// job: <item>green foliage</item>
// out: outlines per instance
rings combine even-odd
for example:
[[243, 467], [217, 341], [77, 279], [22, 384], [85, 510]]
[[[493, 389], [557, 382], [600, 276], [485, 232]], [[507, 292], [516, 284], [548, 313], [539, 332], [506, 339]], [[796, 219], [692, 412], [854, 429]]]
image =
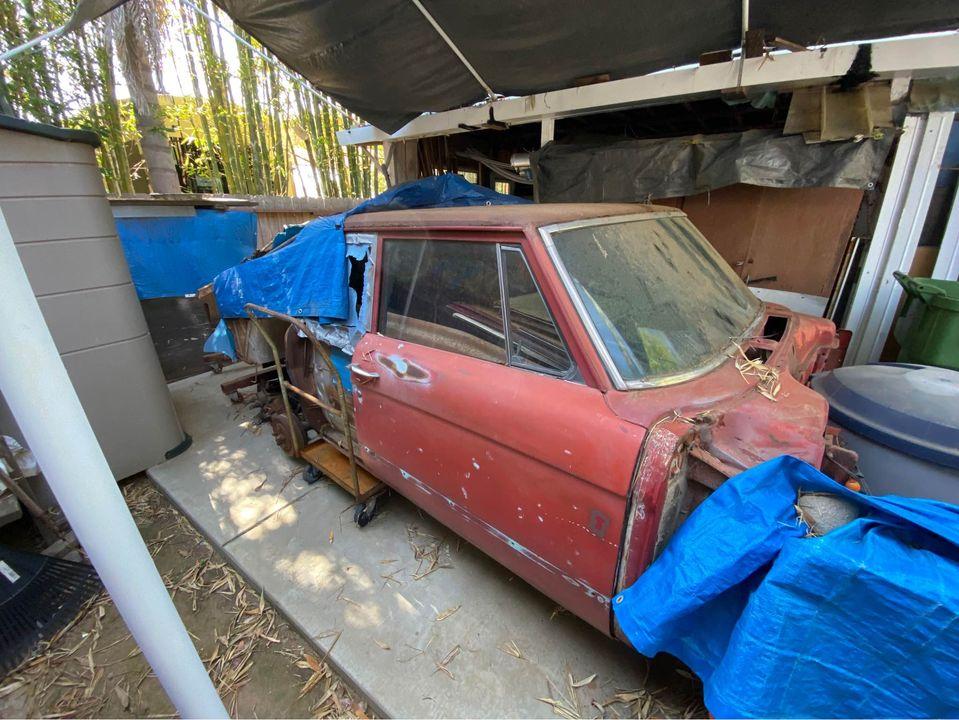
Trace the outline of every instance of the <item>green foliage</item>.
[[[186, 97], [160, 96], [162, 122], [174, 152], [183, 188], [195, 191], [277, 195], [294, 194], [294, 179], [324, 197], [368, 197], [385, 188], [384, 180], [370, 154], [337, 144], [335, 131], [356, 124], [359, 120], [329, 100], [322, 102], [303, 83], [293, 82], [249, 48], [220, 32], [213, 23], [174, 0], [152, 0], [163, 12], [157, 14], [165, 66], [190, 77], [178, 79], [182, 88], [193, 89]], [[144, 172], [132, 103], [117, 98], [118, 65], [114, 38], [108, 23], [100, 19], [35, 51], [19, 55], [0, 69], [0, 96], [20, 117], [96, 132], [103, 143], [97, 154], [106, 187], [110, 193], [133, 193], [135, 180]], [[3, 0], [0, 4], [0, 49], [14, 47], [65, 22], [72, 5], [55, 0]], [[199, 0], [204, 10], [229, 26], [229, 19], [207, 0]], [[240, 31], [241, 36], [262, 51], [257, 43]], [[181, 62], [172, 62], [178, 52]]]

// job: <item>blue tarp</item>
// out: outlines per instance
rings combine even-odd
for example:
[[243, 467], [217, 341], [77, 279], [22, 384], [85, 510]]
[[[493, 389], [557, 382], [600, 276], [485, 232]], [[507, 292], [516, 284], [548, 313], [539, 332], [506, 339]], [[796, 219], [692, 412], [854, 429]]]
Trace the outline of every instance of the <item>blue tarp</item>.
[[[766, 462], [727, 481], [684, 522], [657, 561], [613, 602], [616, 618], [635, 649], [650, 657], [663, 650], [683, 660], [703, 679], [706, 707], [718, 717], [959, 717], [959, 507], [931, 500], [866, 496], [847, 490], [802, 461], [786, 456]], [[808, 528], [797, 520], [797, 492], [833, 492], [858, 506], [861, 517], [821, 537], [808, 536]]]
[[116, 217], [116, 226], [138, 296], [143, 299], [166, 297], [180, 297], [195, 292], [217, 274], [241, 261], [255, 249], [257, 222], [255, 212], [235, 210], [224, 211], [200, 208], [191, 216], [149, 217]]
[[470, 183], [458, 175], [445, 174], [399, 185], [341, 214], [319, 218], [310, 222], [285, 245], [270, 253], [223, 271], [214, 279], [214, 291], [222, 317], [246, 317], [245, 304], [252, 303], [294, 316], [319, 318], [323, 323], [348, 319], [347, 267], [344, 261], [346, 246], [343, 225], [348, 216], [359, 213], [415, 208], [526, 203], [524, 199], [498, 193]]
[[238, 357], [236, 353], [235, 344], [232, 334], [226, 324], [225, 320], [221, 319], [215, 327], [213, 331], [207, 338], [203, 346], [204, 353], [217, 353], [225, 355], [235, 362]]

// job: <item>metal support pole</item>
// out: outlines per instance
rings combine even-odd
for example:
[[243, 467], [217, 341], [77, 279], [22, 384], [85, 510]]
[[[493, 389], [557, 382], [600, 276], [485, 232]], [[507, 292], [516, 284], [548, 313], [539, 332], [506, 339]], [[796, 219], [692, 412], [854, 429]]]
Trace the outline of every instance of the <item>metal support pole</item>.
[[742, 0], [741, 7], [741, 43], [739, 65], [737, 83], [737, 88], [742, 88], [742, 82], [744, 71], [746, 57], [745, 48], [748, 30], [749, 30], [749, 0]]
[[952, 280], [959, 280], [959, 184], [957, 184], [954, 194], [949, 217], [942, 239], [932, 277], [937, 279]]
[[908, 115], [896, 152], [874, 232], [844, 326], [854, 333], [844, 364], [862, 364], [878, 360], [889, 332], [892, 327], [901, 296], [901, 288], [893, 276], [894, 271], [909, 272], [922, 231], [954, 116], [953, 112], [932, 112], [925, 116]]
[[61, 359], [32, 290], [3, 215], [0, 210], [0, 282], [4, 295], [4, 311], [0, 317], [0, 334], [3, 338], [3, 350], [0, 354], [0, 389], [72, 528], [146, 658], [175, 707], [183, 718], [227, 718], [227, 713], [172, 602], [105, 459]]
[[70, 28], [70, 23], [67, 23], [11, 49], [0, 53], [0, 63], [5, 62], [23, 53], [48, 40], [58, 37], [66, 32]]
[[483, 89], [486, 94], [489, 101], [492, 102], [496, 100], [496, 94], [456, 45], [446, 32], [419, 0], [410, 0], [434, 29], [473, 77]]

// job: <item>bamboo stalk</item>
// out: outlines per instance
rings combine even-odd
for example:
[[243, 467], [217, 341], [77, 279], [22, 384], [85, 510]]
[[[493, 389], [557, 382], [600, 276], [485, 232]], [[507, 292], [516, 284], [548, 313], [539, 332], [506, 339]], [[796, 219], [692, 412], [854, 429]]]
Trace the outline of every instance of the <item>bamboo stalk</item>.
[[307, 116], [299, 87], [294, 87], [293, 92], [297, 108], [297, 114], [304, 132], [303, 136], [304, 142], [311, 168], [315, 187], [318, 195], [322, 196], [319, 177], [317, 171], [316, 159], [313, 148], [312, 129], [309, 125], [310, 120]]
[[310, 100], [311, 115], [313, 119], [321, 177], [326, 197], [337, 197], [338, 195], [332, 179], [331, 164], [325, 131], [323, 112], [324, 108], [320, 106], [317, 99], [311, 95]]
[[236, 48], [239, 61], [240, 84], [245, 110], [245, 118], [251, 154], [252, 169], [258, 194], [267, 194], [264, 170], [264, 149], [260, 142], [258, 127], [259, 120], [257, 116], [260, 112], [254, 77], [252, 54], [247, 47], [240, 42], [236, 41]]
[[219, 193], [223, 192], [222, 176], [216, 160], [217, 154], [207, 113], [200, 103], [202, 95], [198, 77], [194, 46], [190, 39], [191, 27], [184, 8], [181, 4], [179, 7], [186, 61], [197, 108], [197, 115], [206, 145], [206, 159], [214, 192]]
[[[236, 105], [233, 95], [232, 87], [226, 67], [226, 56], [223, 46], [223, 39], [219, 28], [207, 23], [210, 32], [213, 38], [212, 48], [217, 60], [216, 66], [219, 72], [223, 91], [224, 108], [229, 126], [230, 135], [234, 145], [238, 167], [239, 179], [242, 184], [242, 192], [250, 194], [255, 192], [255, 183], [251, 176], [252, 160], [250, 156], [250, 145], [241, 140], [244, 135], [236, 109]], [[208, 4], [207, 9], [219, 23], [219, 9], [214, 5]]]
[[[214, 192], [230, 191], [263, 194], [288, 194], [294, 172], [307, 194], [311, 181], [321, 197], [373, 195], [382, 181], [378, 164], [356, 148], [343, 148], [336, 142], [335, 131], [356, 121], [352, 115], [318, 98], [314, 90], [289, 74], [281, 74], [276, 66], [242, 42], [255, 42], [236, 27], [236, 56], [228, 56], [219, 23], [228, 28], [231, 21], [207, 0], [198, 3], [216, 22], [179, 6], [161, 15], [161, 43], [170, 53], [172, 41], [182, 46], [192, 97], [173, 98], [163, 106], [164, 125], [170, 128], [171, 144], [183, 179], [208, 173]], [[19, 56], [0, 68], [0, 96], [16, 114], [26, 118], [95, 130], [103, 142], [96, 155], [108, 192], [131, 192], [134, 188], [129, 150], [139, 138], [129, 104], [116, 96], [115, 38], [101, 19], [34, 52]], [[57, 0], [8, 0], [0, 3], [0, 47], [16, 46], [54, 22], [65, 22], [72, 7]], [[309, 162], [309, 170], [301, 166], [300, 157]], [[239, 81], [235, 87], [230, 83], [234, 74]], [[170, 41], [174, 29], [179, 40]]]
[[117, 181], [119, 192], [133, 193], [133, 186], [128, 157], [122, 135], [122, 125], [119, 105], [116, 98], [115, 89], [116, 84], [112, 62], [113, 54], [111, 29], [107, 26], [104, 31], [103, 42], [97, 52], [99, 60], [106, 111], [110, 120], [110, 134], [114, 145], [118, 176]]

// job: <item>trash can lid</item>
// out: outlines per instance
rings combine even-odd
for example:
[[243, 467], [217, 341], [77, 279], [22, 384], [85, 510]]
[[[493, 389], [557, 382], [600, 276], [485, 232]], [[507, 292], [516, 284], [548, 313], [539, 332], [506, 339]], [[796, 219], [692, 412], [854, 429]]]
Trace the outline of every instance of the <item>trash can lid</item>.
[[830, 403], [830, 417], [838, 424], [883, 445], [914, 457], [952, 468], [959, 468], [959, 372], [937, 367], [897, 363], [878, 363], [841, 368], [814, 376], [811, 384]]

